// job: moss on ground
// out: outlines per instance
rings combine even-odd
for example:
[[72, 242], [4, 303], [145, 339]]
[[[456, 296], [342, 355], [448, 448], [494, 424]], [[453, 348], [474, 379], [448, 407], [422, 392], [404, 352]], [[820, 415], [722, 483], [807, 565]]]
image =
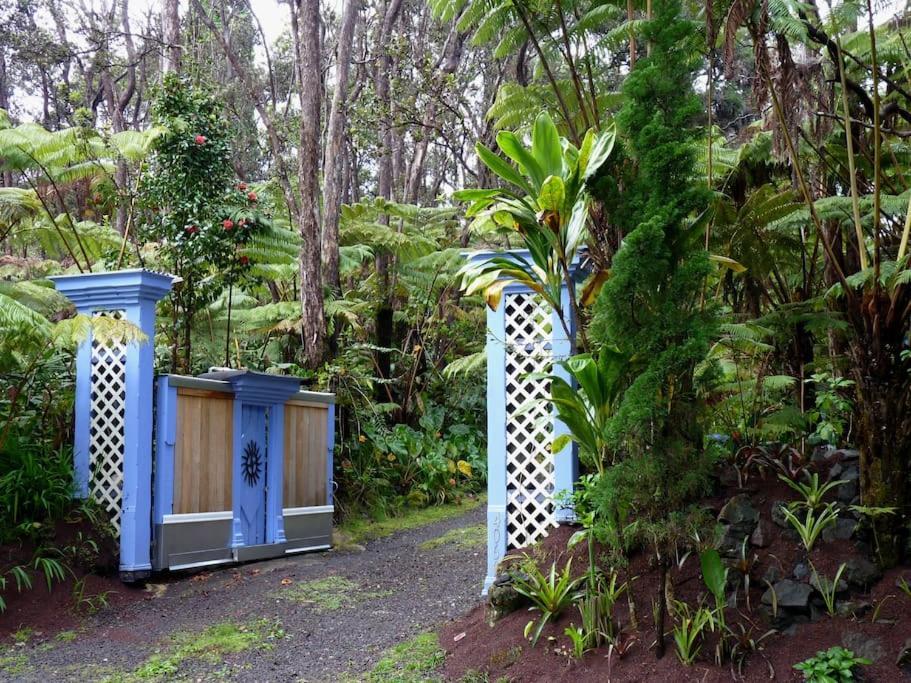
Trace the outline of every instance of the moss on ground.
[[359, 517], [349, 519], [334, 529], [333, 544], [340, 549], [356, 544], [360, 544], [399, 532], [424, 526], [459, 516], [482, 505], [487, 500], [483, 495], [474, 498], [466, 499], [459, 504], [450, 504], [417, 509], [409, 509], [402, 515], [375, 519]]
[[426, 541], [420, 544], [419, 549], [427, 551], [450, 545], [462, 549], [466, 549], [475, 548], [483, 545], [486, 539], [486, 525], [474, 525], [467, 527], [452, 529], [438, 537]]
[[436, 673], [443, 661], [445, 656], [436, 633], [426, 632], [416, 636], [387, 650], [372, 670], [366, 676], [367, 683], [421, 683], [440, 680]]
[[279, 590], [273, 595], [313, 607], [318, 613], [322, 613], [342, 609], [350, 608], [360, 603], [389, 596], [393, 592], [388, 590], [377, 591], [365, 590], [358, 584], [345, 577], [334, 575], [293, 585]]
[[0, 674], [11, 676], [16, 676], [26, 671], [29, 665], [28, 658], [24, 653], [12, 653], [12, 649], [8, 648], [6, 652], [0, 652]]
[[228, 622], [213, 625], [200, 632], [180, 632], [171, 637], [170, 642], [131, 672], [114, 674], [107, 679], [107, 683], [135, 683], [139, 681], [173, 681], [182, 666], [192, 661], [216, 664], [221, 663], [225, 656], [238, 653], [255, 647], [271, 649], [271, 640], [287, 637], [279, 622], [262, 619], [248, 624]]

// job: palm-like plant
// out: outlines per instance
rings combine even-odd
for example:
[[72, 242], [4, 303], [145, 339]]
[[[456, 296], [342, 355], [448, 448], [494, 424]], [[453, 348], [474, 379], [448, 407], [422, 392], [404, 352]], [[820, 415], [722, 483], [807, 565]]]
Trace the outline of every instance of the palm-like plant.
[[554, 453], [561, 451], [570, 440], [580, 446], [580, 455], [587, 466], [602, 474], [610, 459], [610, 434], [611, 418], [629, 366], [629, 360], [618, 350], [605, 346], [596, 358], [589, 354], [580, 354], [558, 364], [568, 377], [557, 374], [551, 375], [551, 402], [558, 418], [568, 427], [569, 433], [558, 436], [551, 447]]
[[[34, 123], [6, 128], [0, 122], [0, 170], [15, 172], [28, 187], [0, 188], [0, 240], [10, 239], [17, 246], [36, 244], [51, 258], [70, 258], [79, 271], [88, 271], [104, 252], [116, 247], [123, 239], [112, 228], [80, 215], [75, 206], [73, 187], [79, 182], [87, 182], [97, 189], [114, 184], [114, 172], [117, 162], [138, 162], [147, 154], [151, 143], [160, 132], [156, 127], [143, 132], [126, 131], [104, 138], [95, 130], [76, 127], [51, 132]], [[124, 193], [127, 188], [114, 188]]]
[[[505, 189], [472, 189], [456, 193], [455, 198], [472, 202], [466, 214], [474, 219], [474, 225], [497, 226], [518, 231], [528, 256], [518, 253], [495, 257], [481, 264], [469, 264], [462, 269], [467, 294], [484, 290], [489, 307], [496, 309], [506, 285], [517, 282], [536, 292], [559, 316], [567, 336], [571, 338], [568, 312], [563, 310], [561, 287], [568, 285], [574, 315], [579, 311], [570, 266], [588, 236], [590, 196], [585, 185], [612, 153], [616, 133], [612, 128], [599, 133], [588, 131], [579, 149], [560, 136], [552, 119], [546, 112], [536, 118], [530, 146], [526, 146], [514, 132], [502, 131], [497, 135], [497, 147], [515, 163], [515, 167], [482, 144], [477, 144], [477, 152], [482, 162], [510, 186]], [[599, 275], [583, 295], [582, 299], [591, 298], [603, 280]], [[583, 330], [582, 343], [587, 346]]]

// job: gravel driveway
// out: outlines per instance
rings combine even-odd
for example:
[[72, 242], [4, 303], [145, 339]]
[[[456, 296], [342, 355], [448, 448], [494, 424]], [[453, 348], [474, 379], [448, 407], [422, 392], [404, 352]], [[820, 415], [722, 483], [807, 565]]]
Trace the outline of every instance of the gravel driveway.
[[[483, 506], [456, 517], [368, 542], [362, 550], [347, 550], [296, 556], [189, 575], [148, 586], [148, 598], [118, 611], [108, 609], [86, 619], [82, 628], [75, 633], [9, 650], [5, 660], [0, 654], [0, 680], [33, 681], [131, 681], [136, 679], [206, 681], [225, 678], [238, 681], [331, 681], [361, 679], [387, 648], [464, 613], [477, 604], [484, 573], [484, 546], [477, 542], [477, 527], [485, 519]], [[433, 541], [451, 530], [475, 527], [474, 542], [463, 542]], [[223, 638], [219, 629], [230, 631]]]

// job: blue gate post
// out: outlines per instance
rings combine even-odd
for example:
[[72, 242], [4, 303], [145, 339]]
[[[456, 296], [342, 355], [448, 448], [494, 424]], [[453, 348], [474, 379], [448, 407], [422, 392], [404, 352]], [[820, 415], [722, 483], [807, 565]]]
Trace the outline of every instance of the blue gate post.
[[[523, 395], [523, 376], [532, 370], [522, 363], [541, 353], [551, 373], [569, 379], [567, 372], [552, 362], [569, 358], [574, 352], [575, 321], [572, 314], [568, 286], [562, 287], [562, 306], [570, 323], [570, 335], [563, 329], [558, 312], [536, 305], [536, 294], [527, 287], [514, 283], [504, 289], [500, 304], [496, 310], [487, 309], [487, 331], [486, 346], [487, 368], [488, 476], [488, 563], [482, 594], [486, 594], [496, 578], [496, 567], [508, 550], [534, 542], [555, 524], [575, 520], [572, 508], [553, 505], [553, 499], [572, 492], [578, 476], [577, 446], [571, 442], [555, 454], [551, 454], [550, 445], [556, 437], [568, 430], [551, 412], [545, 429], [547, 442], [521, 441], [532, 418], [516, 416], [518, 406], [528, 399], [541, 400], [547, 392], [544, 382], [530, 388], [533, 396]], [[471, 264], [479, 265], [496, 256], [520, 255], [530, 260], [528, 251], [498, 252], [484, 251], [465, 254]], [[545, 449], [552, 478], [544, 484], [534, 481], [543, 475], [532, 460]], [[572, 264], [572, 278], [577, 281], [582, 273], [578, 257]], [[523, 476], [530, 482], [528, 489], [523, 489], [521, 483]]]
[[92, 496], [108, 509], [120, 531], [120, 577], [128, 581], [144, 578], [150, 574], [152, 441], [155, 309], [156, 303], [169, 292], [177, 277], [139, 269], [50, 277], [58, 290], [74, 303], [78, 312], [88, 316], [109, 315], [131, 322], [148, 338], [143, 343], [105, 347], [87, 339], [78, 348], [76, 373], [74, 466], [77, 495], [84, 497]]

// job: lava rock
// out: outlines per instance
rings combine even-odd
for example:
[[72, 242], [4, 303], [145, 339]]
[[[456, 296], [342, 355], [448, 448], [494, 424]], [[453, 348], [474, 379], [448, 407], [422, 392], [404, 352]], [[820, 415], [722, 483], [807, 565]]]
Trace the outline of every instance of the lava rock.
[[775, 501], [772, 506], [771, 511], [771, 518], [773, 523], [782, 528], [786, 529], [790, 529], [790, 524], [784, 515], [782, 510], [787, 508], [787, 503], [784, 501]]
[[815, 463], [823, 462], [829, 460], [836, 451], [829, 445], [819, 446], [814, 449], [810, 460]]
[[809, 575], [809, 569], [805, 563], [797, 563], [794, 568], [793, 573], [794, 578], [799, 581], [803, 579]]
[[849, 632], [843, 636], [842, 643], [844, 647], [852, 651], [855, 656], [869, 659], [874, 662], [876, 662], [884, 658], [886, 654], [885, 650], [880, 640], [876, 638], [869, 637], [859, 632]]
[[836, 490], [836, 496], [839, 501], [843, 503], [851, 503], [856, 496], [857, 498], [859, 491], [859, 480], [860, 474], [858, 465], [851, 465], [843, 470], [840, 474], [839, 479], [844, 480], [846, 483], [839, 485]]
[[797, 610], [803, 611], [807, 610], [813, 589], [807, 583], [799, 583], [789, 579], [785, 579], [774, 584], [772, 588], [767, 590], [762, 596], [761, 600], [762, 604], [771, 605], [773, 601], [772, 590], [777, 598], [777, 602], [779, 609]]
[[907, 675], [911, 675], [911, 638], [908, 638], [904, 643], [898, 654], [896, 661], [896, 665]]
[[843, 579], [851, 586], [865, 589], [876, 583], [882, 577], [882, 573], [877, 566], [865, 558], [859, 557], [854, 557], [847, 560], [843, 575]]
[[724, 532], [718, 544], [718, 551], [723, 556], [732, 558], [740, 556], [741, 551], [744, 541], [751, 533], [736, 525], [728, 525], [724, 527]]
[[852, 538], [858, 527], [858, 523], [855, 519], [839, 517], [834, 525], [829, 527], [822, 532], [822, 539], [826, 542], [831, 542], [834, 540], [848, 540]]
[[[813, 573], [811, 576], [809, 584], [821, 594], [830, 589], [832, 585], [832, 580], [828, 577]], [[835, 587], [836, 593], [840, 593], [846, 591], [848, 588], [848, 583], [842, 578], [839, 579]]]
[[500, 574], [494, 581], [488, 591], [488, 609], [487, 614], [488, 622], [492, 624], [509, 614], [528, 604], [528, 599], [514, 588], [514, 577], [509, 574]]
[[870, 602], [863, 600], [850, 600], [837, 602], [836, 611], [839, 616], [859, 618], [868, 613], [873, 607]]
[[774, 584], [782, 578], [782, 573], [780, 569], [777, 565], [772, 564], [767, 567], [761, 578], [762, 581], [770, 584]]
[[842, 462], [855, 462], [859, 461], [860, 455], [859, 450], [851, 449], [840, 449], [834, 452], [839, 454]]
[[771, 542], [773, 529], [771, 524], [765, 520], [760, 520], [750, 537], [750, 544], [759, 548], [766, 548]]
[[739, 494], [731, 498], [722, 508], [718, 517], [719, 521], [734, 526], [751, 531], [759, 521], [759, 512], [753, 505], [749, 497], [744, 494]]

